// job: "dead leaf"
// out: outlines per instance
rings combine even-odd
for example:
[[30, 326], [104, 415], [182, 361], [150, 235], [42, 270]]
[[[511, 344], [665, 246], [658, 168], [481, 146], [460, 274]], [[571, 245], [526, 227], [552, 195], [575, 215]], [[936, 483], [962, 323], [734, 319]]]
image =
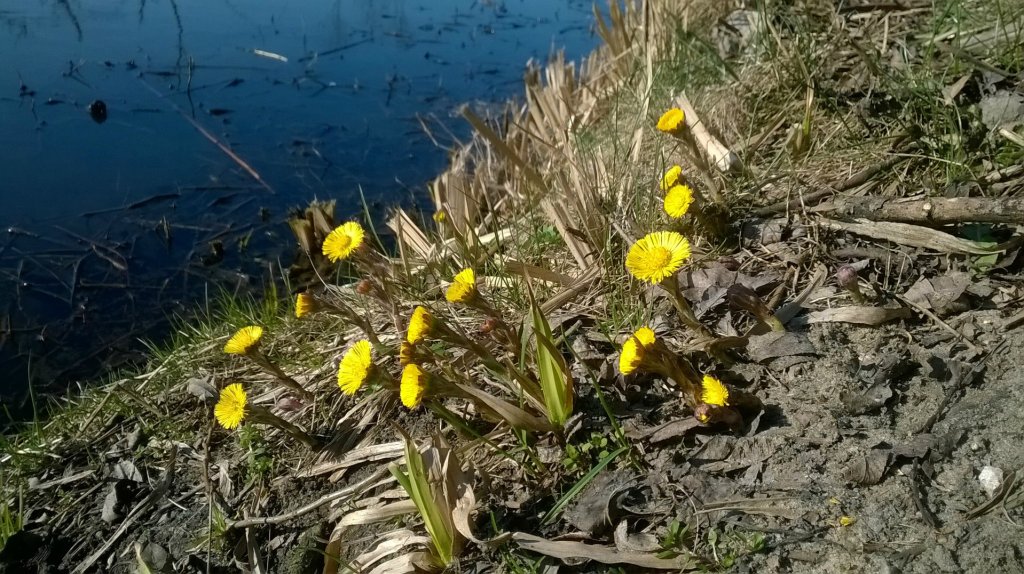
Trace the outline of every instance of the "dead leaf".
[[907, 300], [917, 304], [926, 309], [934, 310], [937, 315], [942, 316], [966, 310], [970, 307], [966, 301], [965, 292], [972, 283], [970, 274], [963, 272], [952, 272], [946, 275], [929, 279], [921, 278], [903, 295]]
[[616, 549], [622, 552], [647, 553], [658, 552], [661, 548], [658, 538], [652, 534], [641, 532], [629, 532], [629, 524], [627, 520], [621, 520], [614, 532], [614, 540]]
[[203, 401], [211, 400], [217, 397], [217, 391], [211, 383], [211, 377], [207, 376], [202, 378], [196, 377], [189, 379], [186, 384], [187, 392]]
[[625, 486], [631, 481], [627, 471], [621, 470], [616, 471], [606, 470], [597, 475], [577, 496], [570, 507], [564, 513], [564, 519], [580, 531], [592, 533], [599, 533], [608, 529], [612, 524], [612, 519], [609, 515], [609, 511], [613, 497]]
[[806, 318], [807, 323], [839, 322], [871, 326], [876, 326], [892, 320], [912, 318], [914, 313], [906, 307], [887, 308], [868, 306], [848, 306], [823, 310], [809, 313]]
[[111, 478], [122, 480], [129, 480], [135, 482], [143, 482], [143, 477], [141, 473], [131, 461], [123, 460], [112, 466], [111, 471]]
[[536, 536], [516, 531], [512, 538], [522, 549], [563, 560], [592, 560], [606, 564], [628, 564], [644, 568], [668, 570], [695, 570], [698, 566], [698, 561], [691, 556], [683, 555], [674, 558], [662, 559], [653, 554], [630, 552], [622, 552], [610, 547], [571, 541], [552, 541]]
[[155, 543], [150, 543], [143, 547], [141, 543], [135, 542], [134, 547], [137, 565], [138, 574], [151, 574], [168, 573], [173, 572], [170, 556], [165, 549]]
[[1012, 128], [1024, 122], [1024, 96], [1004, 90], [1000, 90], [993, 94], [983, 97], [979, 103], [983, 123], [990, 130], [995, 130], [999, 128]]
[[703, 426], [695, 417], [687, 417], [683, 419], [669, 422], [654, 428], [649, 436], [652, 443], [664, 442], [681, 436], [693, 429]]
[[761, 335], [750, 335], [747, 350], [751, 360], [760, 363], [771, 359], [801, 355], [813, 356], [817, 354], [816, 349], [804, 333], [788, 332], [772, 332]]
[[942, 435], [926, 433], [916, 435], [907, 441], [897, 445], [892, 450], [893, 457], [902, 457], [923, 459], [927, 457], [931, 461], [936, 462], [952, 453], [963, 437], [965, 431], [958, 429], [954, 429]]
[[840, 393], [840, 399], [849, 414], [859, 415], [864, 414], [880, 409], [893, 396], [893, 392], [888, 381], [876, 383], [862, 391], [857, 391], [845, 390]]
[[884, 475], [889, 463], [890, 455], [889, 451], [880, 449], [874, 449], [858, 456], [848, 465], [844, 473], [847, 480], [862, 485], [873, 485], [879, 483]]

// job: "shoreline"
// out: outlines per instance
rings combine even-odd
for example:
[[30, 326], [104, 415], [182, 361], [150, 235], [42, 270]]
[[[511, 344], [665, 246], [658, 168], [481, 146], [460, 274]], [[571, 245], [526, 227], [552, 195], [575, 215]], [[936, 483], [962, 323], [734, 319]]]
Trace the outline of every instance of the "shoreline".
[[[48, 564], [60, 571], [127, 571], [136, 567], [228, 571], [235, 566], [282, 572], [403, 572], [457, 564], [466, 569], [527, 572], [562, 563], [657, 569], [724, 571], [736, 566], [806, 572], [899, 562], [898, 550], [872, 552], [865, 545], [905, 541], [926, 544], [909, 571], [1013, 569], [1012, 559], [991, 553], [1014, 536], [986, 511], [987, 496], [975, 485], [980, 467], [1012, 470], [1024, 453], [1006, 438], [1024, 401], [1007, 347], [1020, 352], [1020, 288], [999, 276], [1017, 273], [1018, 230], [998, 222], [976, 229], [1000, 203], [987, 192], [1024, 193], [1024, 180], [991, 163], [1014, 150], [1012, 141], [943, 117], [975, 115], [984, 97], [962, 87], [950, 104], [934, 103], [946, 73], [964, 64], [947, 53], [936, 62], [912, 59], [883, 73], [832, 28], [868, 41], [933, 46], [919, 37], [947, 21], [930, 11], [852, 13], [773, 6], [770, 11], [728, 10], [711, 2], [643, 3], [597, 17], [603, 44], [578, 64], [557, 57], [526, 74], [525, 100], [486, 120], [463, 108], [474, 139], [451, 153], [451, 167], [428, 186], [437, 211], [422, 223], [399, 208], [387, 223], [399, 242], [395, 256], [382, 255], [373, 226], [334, 221], [330, 209], [313, 207], [291, 228], [325, 282], [296, 300], [227, 300], [215, 314], [181, 326], [167, 349], [156, 349], [147, 369], [71, 398], [48, 422], [4, 439], [3, 516], [28, 518], [32, 527], [10, 539], [36, 553], [7, 565]], [[887, 220], [887, 204], [847, 220], [839, 208], [865, 198], [915, 198], [921, 179], [988, 182], [975, 213], [936, 225]], [[904, 106], [864, 117], [845, 89], [856, 77]], [[936, 134], [953, 125], [977, 147], [948, 148]], [[988, 364], [983, 386], [957, 376], [979, 364]], [[901, 137], [910, 112], [930, 137]], [[1024, 60], [1008, 48], [998, 54], [1020, 71]], [[937, 524], [949, 528], [949, 539], [935, 539]]]

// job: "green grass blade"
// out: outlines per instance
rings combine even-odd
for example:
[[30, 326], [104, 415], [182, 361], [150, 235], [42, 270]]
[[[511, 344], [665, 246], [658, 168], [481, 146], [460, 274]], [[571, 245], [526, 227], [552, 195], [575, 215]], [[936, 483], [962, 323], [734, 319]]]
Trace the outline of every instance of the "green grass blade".
[[597, 474], [607, 466], [610, 462], [629, 449], [629, 446], [622, 446], [601, 459], [598, 463], [558, 500], [554, 506], [546, 513], [542, 519], [542, 526], [546, 526], [550, 524], [561, 514], [572, 499], [582, 491]]

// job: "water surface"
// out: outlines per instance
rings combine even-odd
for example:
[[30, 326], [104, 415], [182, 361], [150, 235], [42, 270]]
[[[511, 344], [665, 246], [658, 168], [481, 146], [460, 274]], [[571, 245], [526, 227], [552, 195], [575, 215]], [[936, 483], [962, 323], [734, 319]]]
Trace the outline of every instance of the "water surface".
[[[483, 2], [448, 0], [259, 0], [9, 0], [0, 7], [0, 226], [0, 315], [0, 393], [7, 408], [15, 409], [30, 379], [41, 390], [54, 390], [136, 357], [139, 336], [159, 336], [169, 314], [190, 309], [212, 289], [246, 290], [263, 285], [267, 268], [287, 266], [294, 252], [284, 219], [288, 210], [316, 198], [337, 198], [339, 218], [360, 213], [364, 198], [373, 216], [381, 218], [387, 205], [424, 206], [424, 184], [446, 165], [444, 147], [469, 134], [455, 112], [464, 101], [484, 109], [520, 92], [525, 62], [562, 47], [574, 58], [593, 48], [589, 1], [518, 0]], [[438, 143], [426, 136], [420, 122], [430, 125]]]

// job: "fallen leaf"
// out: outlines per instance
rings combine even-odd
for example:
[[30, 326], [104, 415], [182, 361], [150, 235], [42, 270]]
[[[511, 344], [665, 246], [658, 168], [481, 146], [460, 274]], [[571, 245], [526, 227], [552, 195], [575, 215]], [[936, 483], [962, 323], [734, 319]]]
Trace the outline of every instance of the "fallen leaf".
[[201, 378], [196, 377], [188, 379], [186, 383], [186, 388], [188, 393], [204, 401], [211, 400], [217, 397], [217, 391], [210, 382], [211, 378], [207, 377]]
[[844, 473], [847, 480], [862, 485], [873, 485], [879, 483], [884, 475], [889, 463], [890, 455], [889, 451], [880, 449], [874, 449], [858, 456], [848, 465]]
[[927, 309], [934, 310], [938, 316], [942, 316], [965, 310], [970, 306], [966, 303], [965, 292], [972, 282], [970, 274], [963, 272], [953, 272], [946, 275], [929, 279], [923, 278], [919, 279], [904, 295], [906, 299]]
[[800, 355], [817, 355], [816, 349], [804, 333], [788, 332], [772, 332], [761, 335], [751, 335], [749, 339], [747, 350], [752, 361], [761, 362], [781, 357], [788, 357]]
[[850, 414], [858, 415], [865, 414], [880, 409], [893, 396], [893, 392], [888, 382], [874, 384], [862, 391], [857, 391], [845, 390], [840, 393], [840, 400]]
[[629, 525], [627, 520], [621, 520], [614, 532], [614, 540], [616, 549], [621, 552], [642, 553], [650, 553], [659, 551], [661, 548], [658, 538], [652, 534], [641, 532], [629, 532]]
[[693, 557], [686, 555], [664, 559], [651, 554], [632, 552], [621, 552], [611, 547], [571, 541], [553, 541], [517, 531], [512, 538], [522, 549], [563, 560], [592, 560], [606, 564], [629, 564], [643, 568], [670, 570], [695, 570], [699, 564]]
[[848, 306], [822, 310], [809, 313], [806, 318], [807, 323], [839, 322], [871, 326], [876, 326], [892, 320], [912, 318], [914, 313], [906, 307], [888, 308], [868, 306]]

